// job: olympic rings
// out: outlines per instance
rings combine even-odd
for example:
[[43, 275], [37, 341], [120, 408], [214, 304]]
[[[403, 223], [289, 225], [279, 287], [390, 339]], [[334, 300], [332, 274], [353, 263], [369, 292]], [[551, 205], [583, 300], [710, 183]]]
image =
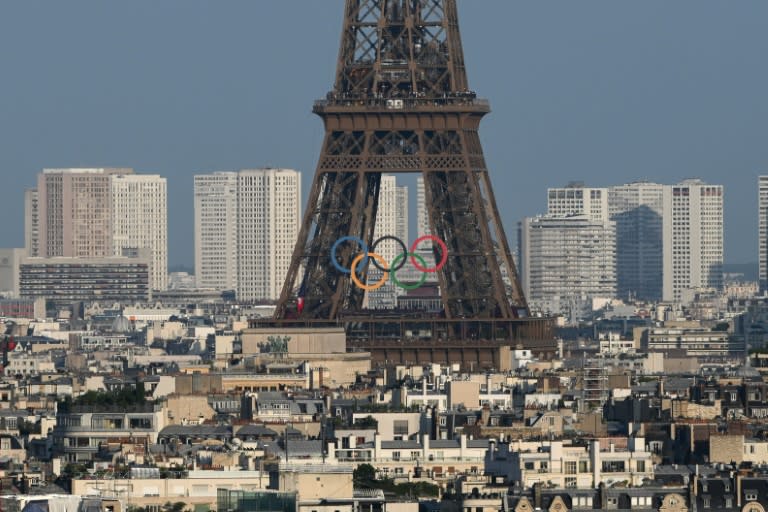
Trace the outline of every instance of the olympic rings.
[[372, 285], [368, 285], [364, 284], [358, 279], [357, 272], [352, 271], [363, 258], [369, 256], [373, 258], [373, 261], [380, 261], [386, 266], [387, 264], [383, 257], [376, 253], [370, 252], [368, 253], [362, 253], [356, 256], [352, 262], [350, 269], [351, 278], [355, 285], [366, 291], [372, 291], [382, 287], [385, 284], [389, 277], [389, 273], [385, 270], [382, 278], [376, 283]]
[[[375, 252], [377, 245], [381, 242], [385, 240], [393, 240], [399, 244], [402, 249], [402, 253], [407, 253], [408, 251], [406, 244], [400, 239], [394, 236], [390, 235], [386, 235], [381, 237], [374, 242], [371, 248], [371, 251]], [[394, 260], [392, 263], [392, 267], [389, 269], [380, 267], [376, 259], [372, 260], [373, 265], [378, 269], [385, 272], [389, 270], [393, 272], [400, 270], [404, 266], [406, 262], [404, 258], [403, 258], [399, 266], [396, 266]]]
[[[410, 249], [411, 256], [411, 260], [415, 268], [423, 272], [433, 273], [439, 271], [447, 263], [448, 253], [447, 246], [444, 241], [433, 235], [424, 235], [424, 236], [417, 238], [412, 245]], [[441, 249], [441, 259], [435, 267], [431, 269], [419, 265], [416, 260], [415, 254], [417, 251], [417, 247], [419, 243], [426, 240], [431, 240], [438, 244]], [[422, 258], [422, 264], [424, 261]]]
[[[377, 239], [370, 248], [361, 238], [353, 236], [344, 236], [338, 239], [332, 246], [330, 252], [331, 263], [339, 272], [350, 275], [352, 281], [357, 287], [366, 291], [374, 291], [385, 285], [390, 278], [395, 285], [405, 290], [414, 290], [422, 286], [427, 278], [427, 273], [434, 273], [440, 270], [447, 264], [448, 252], [447, 244], [438, 237], [431, 235], [422, 236], [415, 240], [409, 249], [401, 239], [391, 235], [386, 235]], [[341, 244], [348, 241], [356, 242], [362, 250], [353, 260], [349, 268], [343, 267], [337, 259], [337, 250]], [[427, 268], [425, 259], [417, 252], [419, 244], [428, 240], [434, 242], [439, 246], [441, 256], [434, 268]], [[402, 269], [409, 258], [415, 268], [423, 273], [416, 284], [405, 284], [396, 278], [396, 272]], [[402, 250], [389, 265], [381, 255], [375, 252], [378, 244], [386, 240], [393, 240], [400, 246]], [[376, 282], [370, 285], [363, 282], [357, 274], [362, 274], [370, 258], [375, 267], [383, 272], [383, 276]]]
[[393, 268], [391, 272], [391, 281], [397, 286], [405, 290], [414, 290], [422, 286], [426, 280], [427, 276], [427, 273], [422, 273], [421, 278], [415, 285], [406, 285], [400, 282], [396, 277], [396, 271], [394, 268], [401, 258], [404, 263], [408, 256], [420, 260], [422, 265], [427, 265], [424, 259], [421, 255], [405, 252], [398, 255], [392, 262]]

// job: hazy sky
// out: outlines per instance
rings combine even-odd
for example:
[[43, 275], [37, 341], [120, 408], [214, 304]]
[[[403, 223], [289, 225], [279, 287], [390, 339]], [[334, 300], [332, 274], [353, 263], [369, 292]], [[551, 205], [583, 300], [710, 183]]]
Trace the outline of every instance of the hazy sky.
[[[34, 186], [36, 174], [44, 167], [128, 166], [144, 173], [158, 173], [169, 178], [170, 264], [193, 265], [192, 176], [196, 173], [266, 166], [292, 167], [303, 172], [305, 193], [309, 189], [323, 134], [321, 121], [310, 113], [313, 100], [322, 97], [332, 86], [342, 18], [343, 0], [125, 0], [117, 3], [98, 0], [0, 2], [0, 186], [1, 247], [23, 247], [23, 189]], [[768, 3], [764, 0], [459, 0], [462, 34], [471, 88], [490, 99], [493, 111], [482, 124], [481, 137], [508, 237], [513, 238], [519, 218], [545, 211], [545, 189], [579, 179], [594, 187], [642, 179], [671, 183], [690, 176], [725, 185], [726, 262], [757, 261], [757, 175], [768, 172]]]

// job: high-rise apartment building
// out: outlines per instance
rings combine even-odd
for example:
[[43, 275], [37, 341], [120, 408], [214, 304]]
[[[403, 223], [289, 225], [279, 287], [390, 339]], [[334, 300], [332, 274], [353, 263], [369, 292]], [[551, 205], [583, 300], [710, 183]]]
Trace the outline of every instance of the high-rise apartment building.
[[113, 256], [112, 221], [112, 200], [111, 181], [112, 175], [131, 173], [131, 169], [118, 169], [98, 168], [96, 169], [45, 169], [38, 177], [38, 220], [40, 257], [53, 257], [102, 258]]
[[548, 214], [554, 216], [585, 215], [590, 219], [599, 222], [609, 220], [608, 201], [608, 188], [587, 188], [581, 183], [571, 183], [566, 188], [548, 188]]
[[427, 214], [426, 201], [425, 196], [426, 198], [423, 177], [418, 175], [417, 180], [417, 238], [431, 233]]
[[702, 288], [721, 288], [723, 276], [723, 187], [719, 185], [711, 185], [696, 179], [684, 181], [676, 185], [664, 187], [663, 241], [663, 301], [680, 301], [684, 290]]
[[112, 199], [112, 243], [114, 256], [124, 256], [126, 252], [146, 249], [150, 250], [150, 287], [154, 290], [167, 290], [168, 247], [167, 240], [167, 179], [158, 175], [114, 174], [111, 181]]
[[[381, 180], [374, 233], [374, 240], [384, 236], [394, 236], [400, 238], [407, 245], [409, 244], [408, 235], [408, 189], [404, 186], [398, 186], [394, 175], [382, 175]], [[387, 262], [391, 262], [403, 249], [391, 241], [381, 242], [376, 251], [382, 255]]]
[[222, 172], [195, 176], [195, 253], [197, 284], [200, 288], [234, 289], [239, 299], [248, 301], [273, 300], [279, 298], [295, 245], [299, 230], [301, 187], [299, 172], [287, 169], [258, 169], [233, 172]]
[[135, 175], [132, 169], [118, 168], [69, 168], [65, 169], [46, 169], [38, 175], [37, 188], [25, 192], [25, 241], [28, 257], [52, 258], [61, 257], [87, 259], [149, 254], [150, 278], [150, 289], [163, 290], [167, 284], [167, 188], [165, 178], [155, 175]]
[[759, 274], [760, 290], [762, 294], [768, 291], [768, 175], [758, 177], [758, 191], [759, 197], [758, 214], [759, 234], [758, 238], [759, 242], [758, 256], [759, 260]]
[[196, 284], [198, 288], [221, 290], [237, 290], [237, 187], [238, 183], [237, 172], [216, 172], [216, 173], [194, 176], [195, 272]]
[[37, 189], [27, 189], [25, 193], [25, 245], [26, 255], [30, 257], [36, 257], [40, 255], [39, 215], [39, 210], [38, 193]]
[[662, 300], [663, 290], [663, 247], [664, 185], [646, 182], [636, 182], [610, 187], [608, 195], [610, 219], [616, 223], [617, 265], [617, 286], [618, 296], [624, 300], [633, 299], [656, 301]]
[[238, 227], [238, 276], [237, 297], [243, 300], [277, 300], [280, 295], [291, 260], [293, 250], [297, 240], [300, 220], [300, 202], [301, 194], [300, 173], [287, 169], [240, 170], [238, 177], [237, 223]]
[[[376, 214], [376, 220], [374, 232], [374, 241], [384, 236], [395, 236], [404, 242], [407, 249], [409, 245], [408, 232], [408, 188], [404, 186], [398, 186], [395, 175], [382, 175]], [[397, 296], [404, 291], [395, 286], [390, 279], [380, 288], [366, 293], [367, 307], [374, 309], [395, 308], [397, 301]], [[388, 265], [402, 252], [402, 247], [392, 240], [385, 240], [376, 247], [376, 253], [381, 255]], [[376, 281], [381, 277], [382, 272], [369, 263], [368, 269], [369, 281]], [[408, 263], [405, 266], [398, 277], [406, 276]]]
[[616, 293], [616, 273], [615, 269], [616, 247], [614, 222], [608, 221], [596, 221], [585, 215], [574, 215], [562, 216], [547, 215], [531, 218], [524, 218], [519, 227], [519, 265], [523, 288], [530, 305], [545, 312], [565, 313], [573, 320], [591, 309], [593, 298], [613, 298]]
[[723, 240], [723, 213], [722, 186], [709, 185], [699, 180], [687, 180], [677, 185], [664, 185], [646, 182], [638, 182], [603, 188], [586, 188], [579, 184], [548, 190], [548, 213], [553, 216], [584, 215], [595, 221], [610, 220], [615, 223], [617, 296], [624, 299], [679, 301], [685, 289], [718, 288], [722, 286]]

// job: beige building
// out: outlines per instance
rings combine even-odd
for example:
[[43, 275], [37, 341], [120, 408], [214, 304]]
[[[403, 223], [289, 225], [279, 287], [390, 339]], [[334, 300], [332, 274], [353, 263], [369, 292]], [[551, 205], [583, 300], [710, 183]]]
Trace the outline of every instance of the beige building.
[[542, 442], [518, 442], [505, 448], [510, 452], [501, 460], [510, 457], [512, 467], [510, 477], [521, 482], [526, 489], [539, 482], [561, 488], [595, 489], [602, 481], [608, 486], [620, 482], [626, 481], [632, 486], [640, 486], [646, 478], [653, 479], [653, 464], [652, 455], [645, 445], [645, 439], [641, 437], [592, 440], [588, 446], [576, 446], [568, 445], [561, 441]]
[[142, 478], [120, 479], [116, 478], [96, 479], [72, 479], [72, 495], [88, 495], [118, 498], [128, 506], [161, 507], [167, 502], [184, 501], [188, 506], [207, 505], [215, 510], [218, 489], [224, 489], [250, 491], [265, 490], [269, 484], [269, 475], [260, 471], [217, 471], [200, 470], [188, 472], [188, 477], [175, 479], [171, 478], [163, 479], [159, 478], [159, 470], [156, 478]]
[[768, 442], [750, 438], [746, 438], [742, 435], [724, 434], [713, 434], [709, 436], [710, 458], [710, 463], [720, 463], [729, 464], [734, 463], [739, 464], [743, 462], [749, 462], [755, 465], [763, 465], [768, 464]]
[[[132, 169], [88, 168], [80, 169], [45, 169], [38, 177], [37, 191], [39, 251], [41, 257], [53, 257], [58, 256], [88, 258], [103, 258], [113, 256], [112, 223], [112, 202], [111, 175], [132, 173]], [[28, 233], [28, 239], [34, 239], [34, 233]]]
[[168, 232], [167, 221], [167, 179], [156, 175], [115, 174], [111, 179], [113, 252], [114, 256], [122, 256], [127, 251], [148, 250], [150, 265], [150, 285], [153, 290], [165, 290], [167, 286], [168, 248], [167, 236]]
[[25, 249], [19, 248], [12, 248], [10, 249], [0, 249], [0, 296], [4, 295], [16, 298], [19, 297], [19, 279], [20, 275], [19, 271], [21, 262], [26, 253]]
[[[254, 363], [268, 366], [272, 363], [301, 364], [310, 380], [307, 384], [310, 388], [349, 386], [355, 382], [358, 376], [366, 374], [370, 369], [370, 354], [366, 352], [346, 353], [346, 337], [344, 328], [287, 328], [283, 329], [255, 328], [244, 329], [241, 335], [243, 356], [247, 357], [252, 356]], [[221, 351], [225, 353], [228, 349], [225, 343]]]
[[135, 175], [131, 168], [73, 168], [69, 169], [46, 169], [38, 175], [37, 188], [25, 193], [25, 243], [29, 257], [106, 258], [146, 254], [149, 259], [151, 289], [164, 290], [167, 284], [167, 203], [166, 179], [156, 175]]
[[301, 187], [300, 172], [288, 169], [255, 169], [195, 176], [195, 270], [198, 287], [235, 290], [240, 300], [276, 300], [281, 292], [299, 230]]

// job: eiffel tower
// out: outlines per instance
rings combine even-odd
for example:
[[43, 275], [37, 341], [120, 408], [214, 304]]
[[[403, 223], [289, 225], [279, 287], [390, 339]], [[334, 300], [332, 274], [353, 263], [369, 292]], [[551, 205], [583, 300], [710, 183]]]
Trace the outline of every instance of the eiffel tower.
[[[276, 322], [283, 325], [345, 323], [348, 341], [375, 347], [378, 336], [400, 337], [425, 318], [412, 318], [404, 312], [373, 315], [363, 310], [364, 290], [352, 282], [352, 274], [337, 271], [338, 267], [348, 269], [362, 249], [356, 243], [336, 243], [347, 236], [363, 242], [369, 249], [372, 245], [382, 173], [420, 173], [423, 178], [430, 231], [446, 245], [431, 244], [434, 261], [427, 266], [440, 266], [437, 276], [443, 310], [427, 330], [437, 343], [474, 340], [526, 341], [551, 339], [549, 319], [529, 318], [529, 312], [497, 208], [478, 133], [479, 121], [491, 110], [487, 101], [477, 97], [468, 85], [459, 30], [456, 0], [346, 0], [341, 44], [334, 87], [312, 110], [323, 119], [326, 134], [299, 236], [275, 315]], [[365, 258], [358, 268], [363, 275], [372, 259]], [[335, 255], [337, 267], [332, 264], [331, 253]]]

